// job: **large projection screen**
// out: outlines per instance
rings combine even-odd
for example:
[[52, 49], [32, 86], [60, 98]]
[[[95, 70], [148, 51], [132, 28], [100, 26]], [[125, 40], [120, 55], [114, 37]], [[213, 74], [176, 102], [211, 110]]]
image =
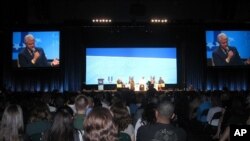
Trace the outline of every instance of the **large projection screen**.
[[98, 79], [103, 79], [103, 84], [116, 84], [118, 79], [122, 81], [122, 82], [126, 84], [129, 82], [129, 78], [133, 77], [135, 83], [139, 83], [143, 77], [146, 82], [152, 80], [150, 79], [155, 78], [156, 84], [160, 77], [164, 80], [165, 84], [177, 84], [177, 54], [176, 47], [158, 47], [154, 46], [152, 47], [115, 47], [109, 48], [105, 47], [86, 47], [86, 84], [91, 85], [98, 84]]

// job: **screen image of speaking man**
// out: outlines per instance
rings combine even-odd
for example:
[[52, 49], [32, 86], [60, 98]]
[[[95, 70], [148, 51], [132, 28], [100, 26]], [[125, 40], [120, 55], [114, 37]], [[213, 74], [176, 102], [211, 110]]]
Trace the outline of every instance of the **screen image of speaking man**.
[[250, 61], [248, 60], [244, 62], [241, 58], [236, 48], [228, 45], [228, 38], [226, 34], [225, 33], [221, 33], [217, 35], [217, 39], [219, 44], [219, 47], [214, 50], [212, 54], [212, 61], [214, 66], [223, 66], [240, 65], [245, 65], [250, 64]]
[[18, 63], [19, 67], [54, 67], [59, 66], [59, 60], [55, 59], [51, 62], [48, 61], [45, 54], [44, 50], [42, 48], [38, 47], [35, 46], [35, 39], [33, 35], [31, 34], [27, 34], [24, 38], [24, 42], [26, 47], [22, 49], [18, 55]]

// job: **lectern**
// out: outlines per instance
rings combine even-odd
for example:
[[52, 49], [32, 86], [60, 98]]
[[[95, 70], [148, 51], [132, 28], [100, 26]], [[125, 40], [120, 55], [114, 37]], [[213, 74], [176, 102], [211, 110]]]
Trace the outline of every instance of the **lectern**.
[[98, 81], [98, 90], [104, 90], [104, 79], [103, 78], [99, 78]]

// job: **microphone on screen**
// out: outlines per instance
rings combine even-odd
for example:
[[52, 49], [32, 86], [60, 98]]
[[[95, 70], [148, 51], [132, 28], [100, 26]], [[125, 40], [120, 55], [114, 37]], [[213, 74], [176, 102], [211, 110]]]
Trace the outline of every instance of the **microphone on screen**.
[[35, 48], [32, 48], [32, 52], [33, 54], [37, 51], [36, 50]]

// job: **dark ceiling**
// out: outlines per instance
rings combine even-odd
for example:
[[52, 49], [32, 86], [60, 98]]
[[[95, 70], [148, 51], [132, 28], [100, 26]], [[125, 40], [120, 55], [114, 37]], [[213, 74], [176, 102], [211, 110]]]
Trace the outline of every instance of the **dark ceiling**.
[[19, 24], [23, 23], [27, 24], [48, 23], [63, 23], [68, 21], [73, 22], [77, 22], [81, 21], [86, 22], [91, 21], [92, 18], [99, 18], [104, 17], [113, 19], [114, 22], [147, 22], [151, 18], [156, 17], [163, 18], [167, 18], [171, 21], [180, 22], [192, 22], [205, 23], [210, 22], [214, 23], [221, 22], [250, 22], [250, 2], [245, 1], [213, 0], [24, 0], [20, 1], [14, 0], [10, 0], [6, 1], [1, 1], [0, 3], [1, 15], [0, 13], [1, 19], [0, 24]]

